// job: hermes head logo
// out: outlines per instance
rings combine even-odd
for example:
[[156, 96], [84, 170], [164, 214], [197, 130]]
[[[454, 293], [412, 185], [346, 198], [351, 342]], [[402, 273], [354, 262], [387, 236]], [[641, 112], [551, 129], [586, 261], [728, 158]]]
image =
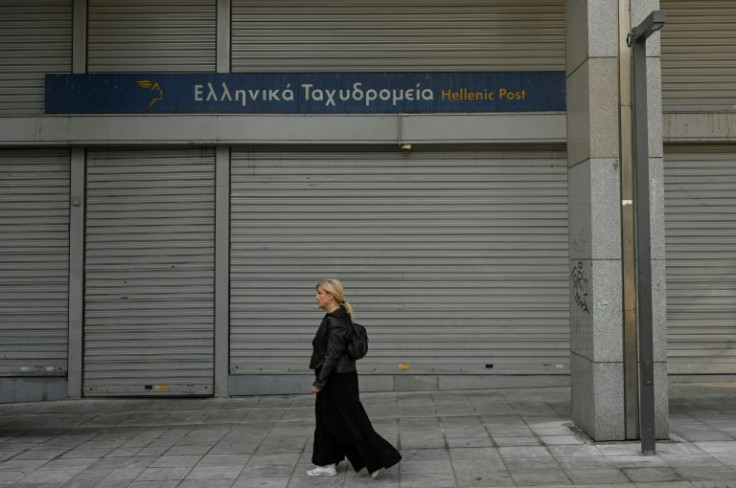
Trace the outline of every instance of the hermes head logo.
[[163, 91], [157, 82], [153, 82], [148, 80], [138, 80], [137, 83], [141, 88], [147, 89], [152, 92], [158, 92], [156, 93], [152, 93], [153, 97], [151, 101], [148, 106], [148, 109], [157, 102], [164, 98]]

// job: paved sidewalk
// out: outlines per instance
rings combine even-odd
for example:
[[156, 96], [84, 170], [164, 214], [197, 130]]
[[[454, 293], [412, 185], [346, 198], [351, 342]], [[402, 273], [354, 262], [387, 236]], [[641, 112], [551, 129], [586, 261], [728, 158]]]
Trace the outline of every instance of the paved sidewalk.
[[362, 400], [378, 431], [402, 450], [403, 462], [373, 480], [364, 472], [356, 473], [341, 463], [336, 478], [309, 478], [313, 413], [312, 395], [265, 396], [222, 399], [94, 399], [27, 404], [0, 405], [0, 487], [52, 487], [307, 488], [430, 488], [547, 486], [707, 488], [736, 488], [736, 383], [671, 385], [671, 440], [658, 442], [656, 456], [642, 456], [639, 442], [594, 443], [574, 427], [570, 420], [570, 388], [508, 389], [473, 391], [362, 394]]

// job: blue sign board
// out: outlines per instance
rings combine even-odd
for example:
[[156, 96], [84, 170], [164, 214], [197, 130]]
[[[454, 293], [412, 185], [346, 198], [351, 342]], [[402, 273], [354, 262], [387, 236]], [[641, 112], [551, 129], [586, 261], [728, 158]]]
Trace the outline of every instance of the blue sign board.
[[565, 110], [565, 72], [543, 71], [539, 72], [457, 72], [409, 73], [266, 73], [208, 74], [47, 74], [45, 81], [45, 110], [47, 114], [372, 114], [397, 113], [541, 112]]

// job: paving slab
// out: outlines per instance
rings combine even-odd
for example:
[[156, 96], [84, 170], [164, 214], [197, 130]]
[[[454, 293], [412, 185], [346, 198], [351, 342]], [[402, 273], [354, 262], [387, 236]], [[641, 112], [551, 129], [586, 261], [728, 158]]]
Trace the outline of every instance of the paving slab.
[[276, 395], [230, 398], [87, 399], [28, 404], [0, 404], [0, 488], [313, 488], [499, 488], [503, 487], [664, 488], [736, 488], [736, 382], [676, 384], [670, 385], [671, 439], [658, 441], [656, 455], [643, 456], [639, 442], [594, 442], [570, 422], [570, 388], [518, 389], [424, 392], [366, 393], [361, 396], [377, 431], [401, 449], [404, 461], [373, 479], [364, 470], [356, 473], [344, 462], [335, 478], [311, 478], [306, 475], [310, 465], [313, 430], [313, 397], [309, 395]]

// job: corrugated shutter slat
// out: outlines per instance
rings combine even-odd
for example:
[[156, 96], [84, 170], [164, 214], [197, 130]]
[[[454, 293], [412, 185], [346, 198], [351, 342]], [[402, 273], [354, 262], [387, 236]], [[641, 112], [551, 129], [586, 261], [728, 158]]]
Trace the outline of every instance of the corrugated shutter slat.
[[405, 0], [349, 0], [336, 3], [324, 0], [305, 2], [290, 0], [232, 0], [232, 68], [234, 72], [269, 71], [487, 71], [565, 70], [564, 0], [471, 0], [458, 3], [453, 2]]
[[[167, 394], [211, 394], [213, 381], [214, 319], [214, 157], [211, 150], [143, 150], [115, 151], [90, 151], [88, 158], [85, 276], [85, 351], [84, 390], [86, 395]], [[155, 385], [166, 385], [166, 389], [157, 391]]]
[[72, 65], [72, 0], [1, 0], [0, 5], [0, 54], [0, 115], [28, 114], [42, 114], [44, 107], [44, 74], [49, 73], [70, 73]]
[[88, 0], [88, 69], [89, 73], [102, 72], [214, 72], [216, 68], [216, 0], [128, 0], [124, 2], [112, 2], [104, 0]]
[[69, 240], [69, 196], [70, 174], [69, 153], [65, 150], [2, 150], [0, 157], [0, 376], [33, 376], [64, 375], [67, 369], [68, 333]]
[[733, 266], [736, 261], [736, 222], [733, 217], [736, 212], [736, 152], [730, 147], [707, 147], [669, 146], [665, 158], [665, 197], [667, 276], [668, 368], [670, 374], [736, 374], [736, 349], [733, 344], [736, 337], [736, 273]]
[[311, 340], [323, 313], [314, 309], [314, 284], [322, 278], [336, 276], [343, 280], [359, 321], [369, 328], [371, 352], [360, 364], [362, 373], [390, 374], [398, 372], [397, 363], [410, 363], [412, 373], [457, 374], [506, 374], [567, 373], [569, 360], [566, 162], [563, 152], [412, 152], [409, 156], [393, 152], [249, 152], [234, 150], [232, 155], [231, 220], [231, 373], [236, 374], [274, 374], [305, 373], [311, 351]]
[[660, 7], [667, 13], [667, 25], [661, 32], [662, 85], [663, 110], [723, 110], [732, 111], [736, 101], [736, 29], [736, 4], [731, 0], [660, 0]]

